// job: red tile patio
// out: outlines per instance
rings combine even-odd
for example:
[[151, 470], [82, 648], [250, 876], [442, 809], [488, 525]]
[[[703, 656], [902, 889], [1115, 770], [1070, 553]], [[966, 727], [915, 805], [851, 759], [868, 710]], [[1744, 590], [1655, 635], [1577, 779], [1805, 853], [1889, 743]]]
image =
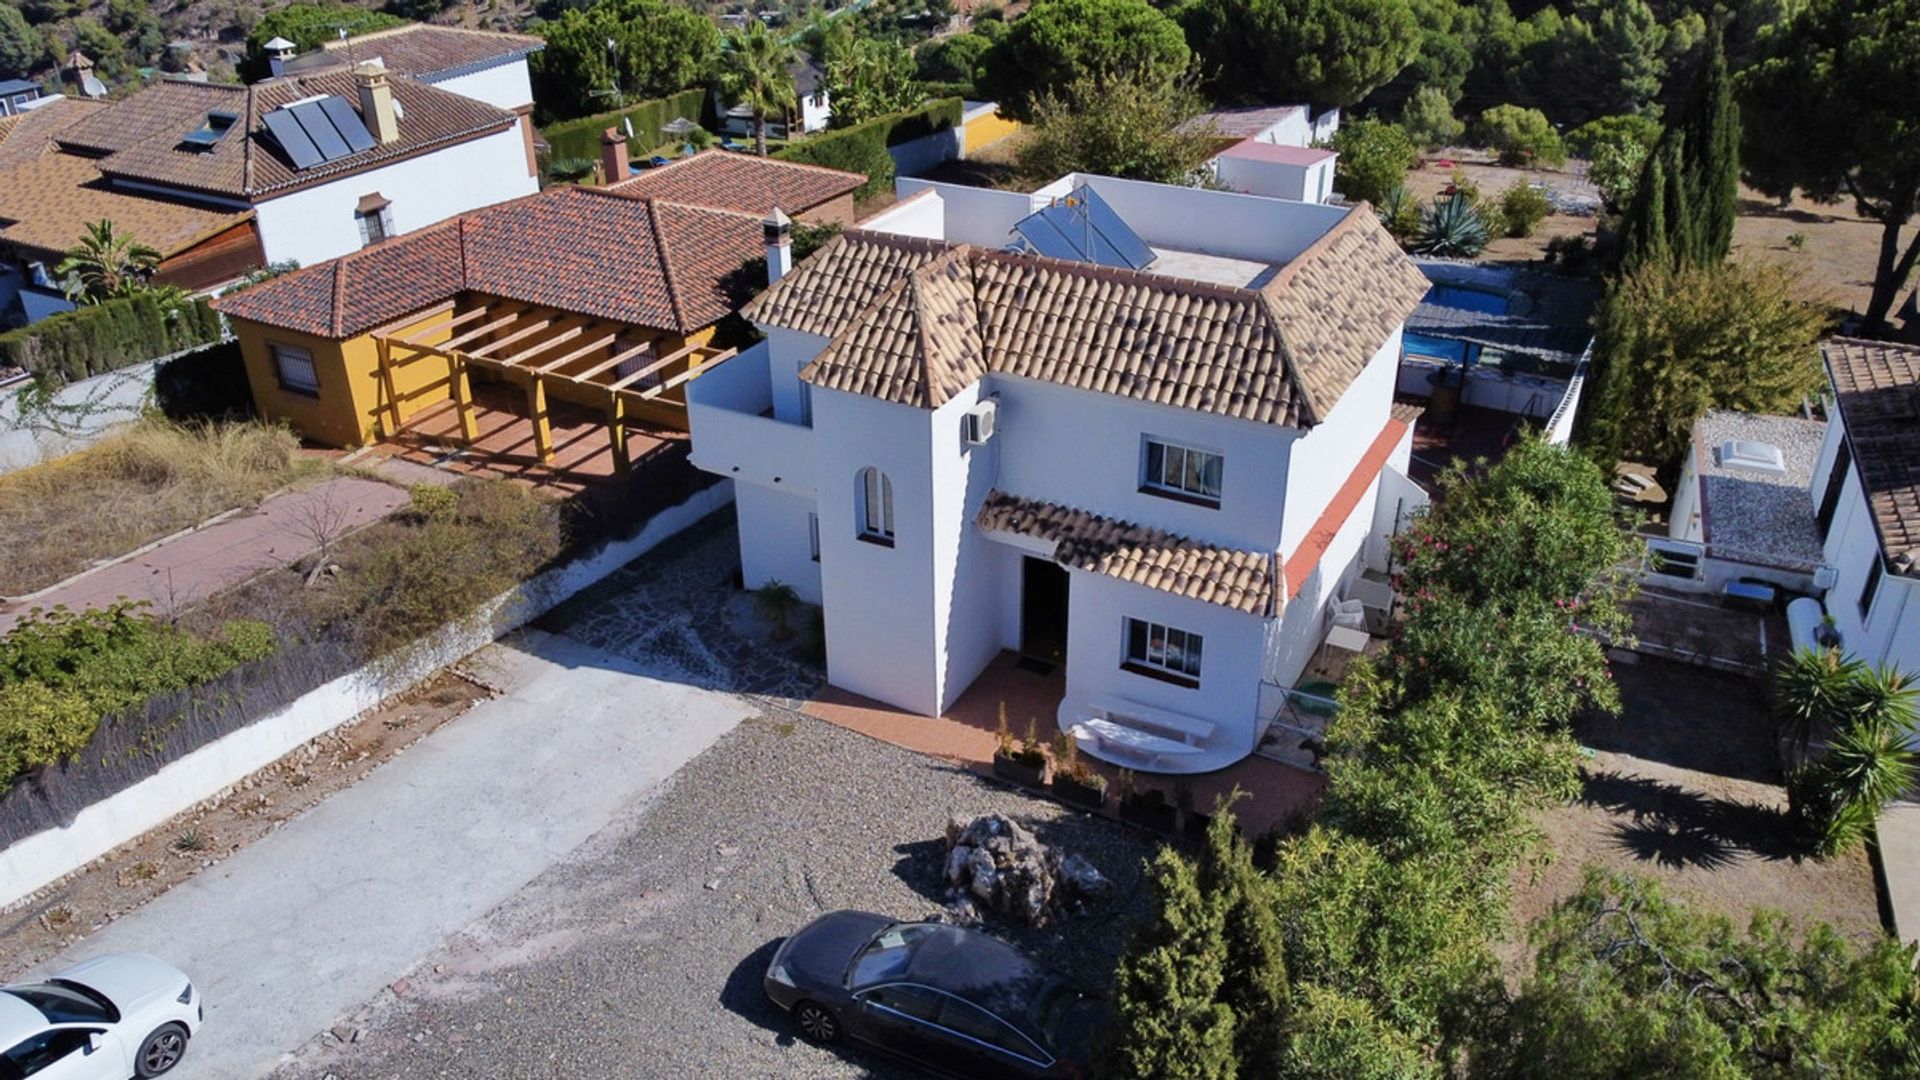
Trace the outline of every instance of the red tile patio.
[[[1017, 655], [1003, 651], [942, 718], [924, 717], [830, 686], [803, 708], [809, 715], [907, 749], [961, 763], [989, 776], [1002, 704], [1015, 737], [1023, 736], [1030, 718], [1043, 742], [1058, 733], [1055, 712], [1064, 692], [1064, 671], [1041, 675], [1019, 668]], [[1238, 787], [1249, 794], [1235, 809], [1247, 836], [1260, 836], [1315, 802], [1324, 787], [1325, 777], [1264, 758], [1252, 757], [1213, 773], [1177, 777], [1138, 773], [1137, 787], [1160, 789], [1172, 805], [1176, 783], [1189, 785], [1196, 809], [1210, 809], [1216, 798]], [[1109, 781], [1108, 813], [1115, 812], [1117, 768], [1083, 758]]]

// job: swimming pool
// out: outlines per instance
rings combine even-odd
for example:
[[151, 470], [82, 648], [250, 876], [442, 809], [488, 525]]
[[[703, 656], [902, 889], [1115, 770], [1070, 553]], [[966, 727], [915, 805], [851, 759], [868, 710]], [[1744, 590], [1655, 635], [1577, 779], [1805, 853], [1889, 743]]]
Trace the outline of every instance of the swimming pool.
[[1480, 313], [1493, 314], [1506, 314], [1511, 306], [1511, 298], [1507, 293], [1455, 284], [1439, 283], [1432, 286], [1424, 298], [1424, 302]]

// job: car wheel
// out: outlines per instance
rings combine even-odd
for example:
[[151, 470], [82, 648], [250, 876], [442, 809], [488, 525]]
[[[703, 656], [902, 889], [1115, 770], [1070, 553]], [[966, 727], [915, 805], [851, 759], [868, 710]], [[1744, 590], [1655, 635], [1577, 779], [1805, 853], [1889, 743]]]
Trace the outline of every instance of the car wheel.
[[175, 1024], [167, 1024], [150, 1033], [140, 1046], [136, 1059], [136, 1075], [142, 1080], [163, 1075], [171, 1070], [185, 1053], [188, 1037], [185, 1027]]
[[809, 1001], [802, 1001], [794, 1007], [795, 1020], [803, 1035], [813, 1042], [827, 1044], [837, 1041], [841, 1034], [840, 1024], [834, 1014], [824, 1007]]

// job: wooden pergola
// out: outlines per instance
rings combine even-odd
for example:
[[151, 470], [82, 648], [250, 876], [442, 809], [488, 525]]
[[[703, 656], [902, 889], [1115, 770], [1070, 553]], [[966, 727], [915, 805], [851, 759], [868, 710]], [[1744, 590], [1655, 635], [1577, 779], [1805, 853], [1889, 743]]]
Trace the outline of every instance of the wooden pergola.
[[[630, 411], [643, 405], [685, 409], [684, 402], [664, 396], [708, 367], [732, 356], [736, 351], [689, 344], [622, 374], [619, 369], [653, 351], [661, 332], [537, 306], [494, 300], [460, 310], [451, 301], [373, 334], [377, 348], [381, 400], [377, 418], [382, 437], [397, 435], [403, 422], [395, 365], [435, 356], [448, 363], [450, 395], [457, 410], [462, 439], [471, 444], [479, 437], [469, 372], [476, 368], [497, 372], [524, 385], [536, 450], [542, 463], [551, 463], [554, 449], [548, 410], [548, 389], [553, 383], [583, 389], [603, 407], [615, 466], [622, 475], [630, 469], [626, 427]], [[616, 352], [616, 342], [644, 335], [650, 340]]]

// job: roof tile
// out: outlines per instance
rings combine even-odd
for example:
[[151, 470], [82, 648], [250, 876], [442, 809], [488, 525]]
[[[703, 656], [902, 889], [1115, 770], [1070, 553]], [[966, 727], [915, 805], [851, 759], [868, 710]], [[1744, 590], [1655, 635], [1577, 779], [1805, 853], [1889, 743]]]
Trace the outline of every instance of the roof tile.
[[777, 208], [796, 214], [854, 191], [867, 179], [863, 174], [715, 149], [698, 153], [662, 167], [645, 170], [610, 187], [626, 195], [733, 210], [763, 216]]
[[1895, 573], [1920, 578], [1920, 346], [1837, 337], [1827, 340], [1822, 349], [1858, 475], [1866, 494], [1886, 559]]

